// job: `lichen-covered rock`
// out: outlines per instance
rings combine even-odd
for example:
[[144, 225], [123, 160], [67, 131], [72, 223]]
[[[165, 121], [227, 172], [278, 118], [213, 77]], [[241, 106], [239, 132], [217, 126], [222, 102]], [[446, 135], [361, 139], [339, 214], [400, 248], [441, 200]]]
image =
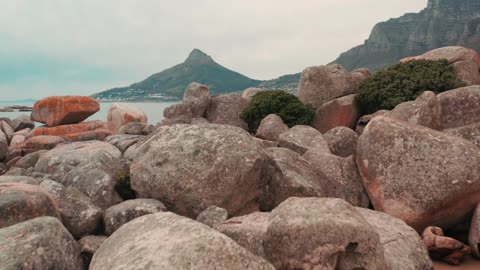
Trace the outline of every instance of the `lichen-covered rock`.
[[355, 208], [372, 227], [378, 234], [380, 238], [380, 242], [383, 247], [385, 260], [388, 267], [392, 270], [432, 270], [434, 269], [432, 261], [429, 256], [428, 252], [417, 232], [403, 221], [381, 212], [371, 210], [363, 208]]
[[356, 98], [357, 95], [353, 94], [350, 95], [334, 99], [325, 103], [317, 108], [313, 126], [318, 130], [323, 133], [333, 128], [337, 127], [342, 126], [354, 129], [361, 115], [361, 111], [360, 106]]
[[480, 204], [477, 204], [477, 205], [474, 211], [470, 226], [469, 235], [468, 239], [469, 245], [472, 251], [472, 254], [475, 258], [480, 259]]
[[35, 126], [35, 124], [31, 119], [30, 115], [23, 114], [16, 117], [16, 118], [12, 120], [12, 127], [16, 133], [17, 132], [26, 129], [33, 129]]
[[264, 245], [266, 257], [277, 269], [358, 269], [381, 270], [388, 269], [384, 257], [384, 251], [378, 235], [375, 231], [355, 208], [344, 201], [339, 199], [321, 198], [297, 198], [293, 197], [284, 202], [272, 211]]
[[210, 89], [206, 86], [195, 82], [190, 84], [187, 88], [184, 93], [183, 99], [183, 103], [189, 106], [191, 110], [192, 117], [203, 117], [207, 108], [208, 108], [210, 95]]
[[248, 101], [242, 98], [241, 94], [221, 94], [219, 95], [215, 95], [210, 98], [210, 104], [206, 112], [205, 117], [210, 123], [237, 126], [246, 130], [248, 129], [247, 124], [240, 118], [240, 114], [248, 105]]
[[477, 147], [466, 140], [427, 128], [382, 116], [373, 118], [360, 137], [357, 146], [357, 165], [362, 176], [364, 185], [375, 209], [389, 214], [405, 221], [419, 232], [426, 227], [432, 225], [443, 227], [448, 227], [459, 222], [474, 208], [480, 194], [480, 153]]
[[318, 152], [314, 150], [308, 150], [303, 157], [311, 164], [310, 166], [314, 172], [321, 176], [319, 184], [324, 190], [325, 197], [336, 198], [342, 199], [355, 206], [368, 207], [370, 202], [367, 194], [363, 186], [362, 180], [359, 174], [353, 157], [343, 158], [331, 154]]
[[81, 123], [81, 122], [100, 110], [99, 104], [95, 99], [85, 96], [51, 96], [36, 102], [34, 105], [31, 116], [32, 120], [46, 124], [51, 127], [60, 125]]
[[281, 133], [288, 131], [288, 127], [283, 121], [280, 117], [274, 114], [269, 114], [271, 115], [266, 116], [260, 123], [255, 136], [257, 137], [265, 140], [276, 141]]
[[355, 93], [355, 82], [350, 73], [341, 66], [337, 64], [330, 64], [332, 65], [309, 67], [302, 71], [298, 89], [298, 94], [299, 98], [304, 104], [311, 105], [315, 110], [327, 102], [337, 98]]
[[287, 148], [302, 155], [307, 151], [311, 149], [315, 149], [321, 152], [330, 153], [330, 150], [328, 144], [321, 133], [317, 130], [309, 126], [298, 125], [293, 127], [289, 130], [280, 134], [278, 139], [279, 147]]
[[347, 157], [355, 154], [358, 137], [357, 133], [351, 129], [346, 127], [336, 127], [326, 132], [323, 136], [327, 142], [332, 153], [333, 154], [342, 157]]
[[426, 247], [429, 252], [431, 257], [438, 260], [442, 260], [450, 264], [456, 265], [460, 265], [463, 260], [469, 255], [471, 251], [470, 247], [465, 245], [459, 241], [449, 237], [444, 236], [442, 228], [432, 226], [427, 228], [426, 228], [422, 234], [422, 239]]
[[329, 195], [326, 190], [322, 185], [325, 176], [317, 174], [310, 163], [297, 153], [285, 148], [269, 148], [265, 150], [267, 158], [265, 169], [264, 178], [263, 194], [261, 202], [263, 210], [271, 210], [290, 197], [325, 197]]
[[59, 183], [51, 180], [45, 180], [41, 182], [40, 186], [46, 190], [55, 198], [58, 203], [59, 209], [62, 219], [64, 225], [75, 238], [77, 239], [90, 234], [96, 233], [99, 228], [102, 215], [102, 211], [90, 202], [89, 198], [87, 197], [77, 189], [71, 186], [66, 187]]
[[135, 145], [136, 149], [136, 155], [131, 166], [131, 181], [132, 187], [137, 193], [139, 197], [159, 199], [172, 205], [172, 211], [194, 218], [202, 211], [212, 205], [224, 208], [232, 215], [255, 206], [260, 192], [260, 181], [263, 162], [263, 153], [261, 148], [246, 131], [236, 127], [225, 125], [205, 124], [203, 125], [178, 125], [161, 127], [146, 140]]
[[107, 118], [107, 125], [109, 129], [115, 132], [118, 132], [119, 128], [123, 126], [128, 123], [133, 122], [147, 123], [148, 118], [145, 112], [139, 108], [133, 106], [128, 104], [122, 103], [113, 103], [109, 110]]
[[136, 199], [132, 200], [128, 200], [119, 204], [113, 206], [109, 208], [104, 211], [103, 221], [105, 226], [105, 234], [110, 235], [123, 225], [137, 218], [145, 215], [154, 214], [159, 212], [163, 212], [167, 211], [166, 207], [159, 201], [154, 199]]
[[256, 212], [251, 214], [232, 218], [214, 226], [216, 230], [226, 235], [253, 254], [261, 257], [265, 257], [264, 249], [263, 245], [265, 236], [268, 228], [270, 212]]
[[445, 129], [449, 129], [472, 124], [480, 122], [480, 84], [475, 86], [470, 86], [456, 89], [441, 93], [437, 97], [441, 105], [442, 117], [442, 127]]
[[107, 127], [105, 123], [101, 121], [92, 121], [90, 122], [84, 122], [76, 124], [63, 125], [52, 127], [40, 127], [36, 128], [32, 131], [34, 136], [40, 136], [44, 135], [55, 136], [60, 136], [75, 141], [102, 140], [108, 136], [112, 134], [112, 133]]
[[113, 135], [106, 138], [105, 137], [105, 142], [107, 142], [115, 146], [116, 147], [123, 153], [131, 146], [139, 141], [143, 136], [138, 135], [118, 134], [117, 135]]
[[226, 236], [198, 222], [170, 213], [159, 213], [138, 218], [124, 225], [105, 241], [95, 253], [90, 266], [90, 270], [96, 270], [163, 269], [251, 269], [259, 270], [264, 269], [275, 270], [273, 266], [265, 260], [252, 254]]
[[2, 270], [35, 269], [58, 269], [83, 270], [82, 260], [80, 254], [80, 249], [75, 241], [58, 219], [50, 217], [40, 217], [5, 228], [0, 229], [0, 265]]
[[0, 183], [0, 228], [6, 227], [31, 219], [41, 216], [52, 216], [60, 219], [60, 214], [57, 203], [53, 197], [46, 191], [38, 186], [21, 183]]
[[434, 93], [430, 91], [426, 91], [414, 101], [402, 103], [398, 105], [391, 111], [387, 115], [394, 118], [416, 125], [420, 125], [431, 128], [431, 129], [440, 130], [442, 129], [442, 109], [439, 100]]
[[200, 213], [196, 219], [196, 221], [200, 222], [210, 227], [213, 227], [218, 224], [223, 222], [224, 221], [228, 218], [228, 212], [224, 209], [219, 207], [213, 206], [211, 206], [206, 209]]

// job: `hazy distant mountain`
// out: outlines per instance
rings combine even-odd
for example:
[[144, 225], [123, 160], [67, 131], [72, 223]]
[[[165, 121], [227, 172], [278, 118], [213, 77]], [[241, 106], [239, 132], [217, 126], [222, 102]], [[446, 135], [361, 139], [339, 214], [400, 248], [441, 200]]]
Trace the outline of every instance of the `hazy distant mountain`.
[[441, 47], [455, 45], [460, 45], [480, 51], [480, 0], [429, 0], [427, 8], [418, 13], [410, 13], [398, 18], [379, 23], [374, 27], [368, 40], [362, 45], [356, 47], [342, 54], [334, 62], [340, 64], [350, 71], [357, 68], [366, 67], [374, 71], [392, 64], [405, 57], [422, 54], [430, 50]]
[[217, 63], [209, 56], [198, 49], [194, 49], [183, 63], [153, 75], [142, 81], [131, 85], [127, 87], [115, 88], [91, 96], [100, 100], [173, 100], [180, 99], [183, 95], [185, 88], [192, 82], [197, 82], [209, 86], [212, 94], [235, 92], [243, 90], [249, 87], [257, 86], [261, 81], [252, 79], [224, 67]]

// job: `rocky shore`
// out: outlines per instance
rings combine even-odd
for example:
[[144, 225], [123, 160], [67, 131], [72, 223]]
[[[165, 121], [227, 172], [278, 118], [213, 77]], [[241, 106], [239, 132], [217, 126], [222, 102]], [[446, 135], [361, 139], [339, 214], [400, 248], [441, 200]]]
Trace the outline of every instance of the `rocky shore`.
[[[363, 116], [356, 98], [358, 87], [371, 74], [364, 69], [348, 72], [337, 64], [307, 68], [302, 74], [298, 94], [301, 101], [312, 106], [317, 112], [313, 127], [300, 125], [289, 128], [279, 116], [272, 114], [262, 120], [256, 134], [249, 134], [247, 124], [238, 116], [248, 105], [253, 95], [263, 89], [250, 88], [238, 94], [211, 95], [209, 87], [196, 83], [191, 83], [185, 91], [182, 103], [171, 106], [163, 112], [165, 119], [156, 125], [147, 125], [147, 115], [140, 108], [114, 102], [105, 121], [82, 122], [99, 110], [99, 103], [90, 97], [74, 96], [52, 96], [36, 102], [30, 116], [13, 119], [0, 118], [0, 268], [8, 270], [21, 269], [293, 269], [342, 269], [395, 270], [434, 269], [434, 260], [454, 265], [478, 265], [474, 258], [480, 259], [480, 55], [474, 51], [459, 47], [446, 47], [416, 58], [447, 59], [466, 86], [438, 94], [426, 91], [414, 101], [403, 103], [391, 110]], [[34, 121], [45, 124], [35, 128]]]

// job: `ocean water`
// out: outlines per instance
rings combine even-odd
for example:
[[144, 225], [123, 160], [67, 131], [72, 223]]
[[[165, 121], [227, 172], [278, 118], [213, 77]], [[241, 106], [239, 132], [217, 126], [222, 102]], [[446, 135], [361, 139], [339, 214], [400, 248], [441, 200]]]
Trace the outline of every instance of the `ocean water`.
[[[147, 114], [149, 124], [155, 124], [159, 122], [164, 118], [163, 113], [164, 109], [178, 102], [159, 102], [155, 103], [126, 103], [141, 109]], [[86, 121], [98, 120], [105, 121], [107, 120], [108, 112], [109, 109], [113, 103], [100, 103], [100, 111], [88, 118]], [[4, 102], [0, 101], [0, 108], [16, 105], [29, 106], [33, 106], [34, 102]], [[0, 112], [0, 117], [7, 117], [13, 119], [19, 115], [25, 114], [30, 115], [30, 112]]]

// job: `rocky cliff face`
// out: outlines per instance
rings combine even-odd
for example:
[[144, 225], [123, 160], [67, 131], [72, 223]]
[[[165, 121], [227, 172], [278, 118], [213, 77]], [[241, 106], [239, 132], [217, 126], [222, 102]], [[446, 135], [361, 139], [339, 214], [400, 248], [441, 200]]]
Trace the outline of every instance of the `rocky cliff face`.
[[480, 0], [429, 0], [426, 8], [418, 13], [409, 13], [398, 18], [379, 23], [374, 27], [368, 40], [362, 45], [356, 47], [342, 54], [334, 62], [340, 64], [350, 71], [362, 67], [366, 67], [372, 70], [377, 70], [393, 63], [404, 57], [421, 54], [427, 51], [444, 46], [459, 45], [480, 51]]

